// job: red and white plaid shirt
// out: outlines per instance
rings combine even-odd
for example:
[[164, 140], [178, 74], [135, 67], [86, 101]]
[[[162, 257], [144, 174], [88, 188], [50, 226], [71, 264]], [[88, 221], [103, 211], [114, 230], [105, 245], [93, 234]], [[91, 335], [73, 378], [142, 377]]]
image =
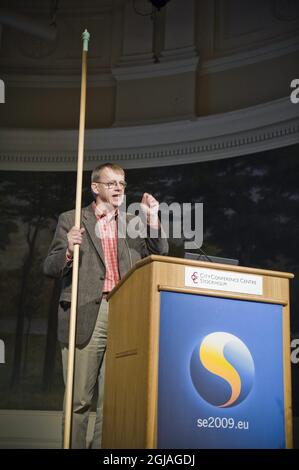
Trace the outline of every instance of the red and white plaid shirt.
[[120, 279], [118, 267], [118, 256], [117, 247], [118, 237], [117, 216], [117, 212], [109, 213], [101, 213], [95, 203], [93, 203], [93, 207], [97, 221], [97, 226], [101, 239], [98, 243], [102, 243], [102, 247], [103, 251], [106, 270], [106, 274], [104, 283], [103, 292], [110, 292], [116, 285]]

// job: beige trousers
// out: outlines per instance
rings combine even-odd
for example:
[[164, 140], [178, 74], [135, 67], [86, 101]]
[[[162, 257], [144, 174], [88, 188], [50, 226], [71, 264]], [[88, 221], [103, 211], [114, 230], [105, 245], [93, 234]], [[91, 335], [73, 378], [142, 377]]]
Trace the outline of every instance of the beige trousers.
[[[78, 449], [87, 447], [86, 441], [88, 422], [93, 397], [98, 385], [98, 395], [95, 426], [93, 436], [91, 448], [101, 448], [103, 409], [104, 379], [105, 363], [105, 355], [107, 338], [108, 304], [106, 299], [102, 299], [99, 310], [94, 331], [88, 343], [82, 347], [76, 347], [75, 356], [75, 366], [72, 423], [72, 443], [71, 448]], [[64, 383], [66, 384], [67, 371], [68, 351], [68, 346], [62, 343], [62, 359]], [[63, 407], [63, 424], [62, 429], [64, 429], [64, 404]]]

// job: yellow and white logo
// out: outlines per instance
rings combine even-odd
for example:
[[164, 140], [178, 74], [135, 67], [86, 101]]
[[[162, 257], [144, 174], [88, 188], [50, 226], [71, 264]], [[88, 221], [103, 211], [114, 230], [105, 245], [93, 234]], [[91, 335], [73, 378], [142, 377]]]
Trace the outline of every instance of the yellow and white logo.
[[201, 342], [193, 351], [190, 362], [190, 372], [193, 384], [200, 396], [209, 403], [217, 407], [223, 408], [235, 406], [245, 400], [252, 388], [254, 380], [254, 364], [252, 356], [246, 345], [238, 337], [226, 332], [215, 332], [206, 336]]

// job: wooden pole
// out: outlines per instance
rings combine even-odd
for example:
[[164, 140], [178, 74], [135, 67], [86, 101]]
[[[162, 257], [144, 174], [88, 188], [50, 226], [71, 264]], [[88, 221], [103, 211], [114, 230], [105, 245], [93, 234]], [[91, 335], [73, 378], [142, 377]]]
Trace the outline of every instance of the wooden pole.
[[[73, 392], [74, 380], [75, 347], [76, 329], [77, 304], [78, 282], [79, 258], [79, 253], [80, 245], [76, 244], [74, 247], [72, 275], [72, 289], [70, 319], [69, 342], [68, 360], [65, 405], [64, 440], [64, 449], [71, 449], [72, 424]], [[85, 113], [86, 105], [86, 79], [87, 59], [88, 43], [90, 35], [86, 29], [82, 35], [83, 41], [82, 64], [81, 92], [80, 107], [79, 135], [78, 150], [77, 173], [76, 198], [75, 215], [75, 227], [79, 229], [81, 224], [82, 187], [84, 152]]]

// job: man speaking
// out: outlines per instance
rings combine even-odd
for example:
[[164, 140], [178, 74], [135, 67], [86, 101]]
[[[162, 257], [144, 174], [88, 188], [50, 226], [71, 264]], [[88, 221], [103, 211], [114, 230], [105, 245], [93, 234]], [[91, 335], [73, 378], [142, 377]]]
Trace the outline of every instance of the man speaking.
[[139, 260], [151, 254], [167, 255], [168, 251], [168, 241], [160, 235], [161, 230], [158, 214], [159, 202], [151, 195], [145, 192], [140, 205], [147, 223], [146, 237], [135, 232], [133, 237], [126, 231], [120, 236], [120, 222], [123, 217], [128, 224], [136, 216], [121, 211], [119, 206], [123, 203], [126, 184], [124, 170], [116, 165], [108, 163], [94, 169], [91, 178], [91, 189], [95, 199], [93, 203], [82, 209], [82, 226], [79, 230], [74, 227], [75, 211], [69, 211], [60, 215], [54, 237], [44, 264], [44, 271], [47, 276], [61, 279], [62, 285], [58, 313], [58, 338], [61, 344], [64, 381], [66, 385], [68, 353], [68, 346], [72, 277], [72, 260], [75, 243], [80, 245], [79, 278], [77, 314], [76, 352], [74, 385], [72, 429], [72, 448], [85, 448], [88, 420], [94, 393], [98, 383], [98, 397], [96, 419], [92, 447], [99, 448], [101, 444], [105, 357], [107, 334], [108, 308], [107, 295], [132, 266]]

